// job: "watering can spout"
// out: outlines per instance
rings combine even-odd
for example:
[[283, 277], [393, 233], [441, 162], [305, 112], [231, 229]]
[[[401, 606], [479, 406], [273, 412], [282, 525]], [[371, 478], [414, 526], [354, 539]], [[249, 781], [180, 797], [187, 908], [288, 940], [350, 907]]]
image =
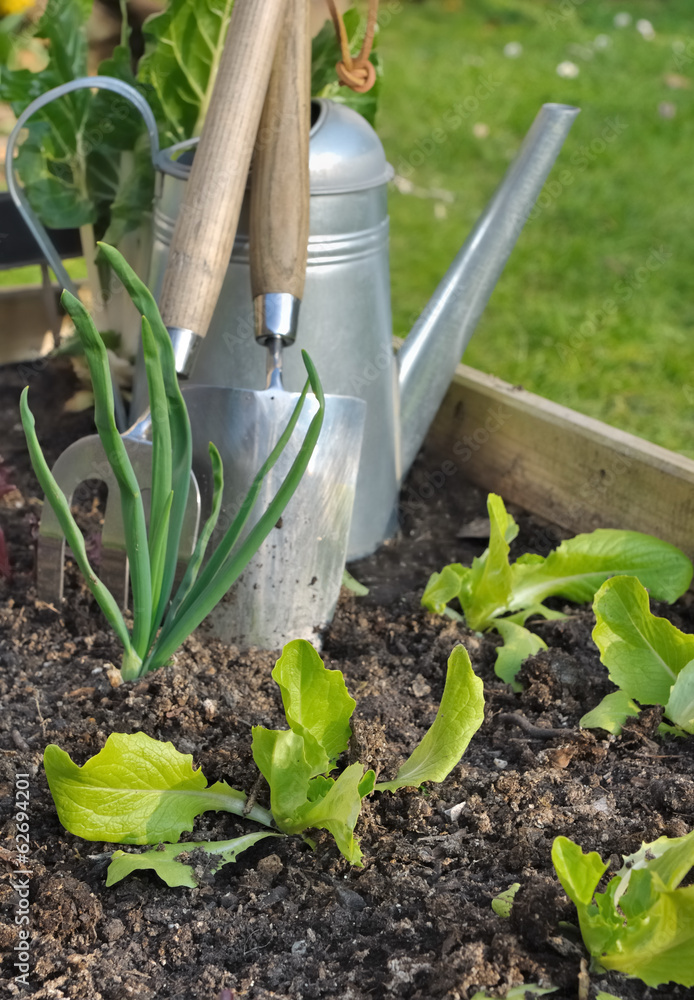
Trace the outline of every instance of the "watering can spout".
[[397, 355], [400, 404], [401, 474], [403, 478], [412, 464], [441, 403], [460, 359], [579, 110], [568, 105], [546, 104], [541, 108], [516, 157], [488, 205], [436, 290], [431, 300], [404, 342]]

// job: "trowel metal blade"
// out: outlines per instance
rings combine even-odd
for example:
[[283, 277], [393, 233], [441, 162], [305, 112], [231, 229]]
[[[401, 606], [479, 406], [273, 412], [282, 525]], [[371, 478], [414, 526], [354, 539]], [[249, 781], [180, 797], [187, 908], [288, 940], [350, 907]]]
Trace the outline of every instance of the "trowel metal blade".
[[[281, 518], [243, 574], [207, 620], [212, 633], [228, 644], [279, 650], [290, 639], [305, 638], [320, 646], [320, 631], [331, 620], [339, 594], [345, 562], [366, 409], [364, 401], [348, 397], [327, 396], [323, 428], [305, 474]], [[224, 491], [220, 520], [209, 547], [210, 553], [235, 517], [253, 479], [284, 430], [300, 396], [274, 388], [257, 391], [190, 385], [182, 388], [193, 428], [193, 465], [205, 505], [211, 502], [212, 488], [208, 446], [211, 440], [220, 452], [224, 468]], [[269, 474], [242, 537], [248, 533], [279, 488], [299, 450], [319, 403], [309, 394], [293, 434], [283, 454]]]

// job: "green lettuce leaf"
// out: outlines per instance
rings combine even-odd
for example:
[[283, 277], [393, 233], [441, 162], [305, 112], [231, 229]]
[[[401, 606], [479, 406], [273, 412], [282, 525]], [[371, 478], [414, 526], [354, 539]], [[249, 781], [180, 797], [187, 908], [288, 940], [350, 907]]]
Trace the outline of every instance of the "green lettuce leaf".
[[617, 932], [623, 918], [615, 910], [612, 917], [599, 917], [592, 899], [601, 879], [609, 867], [595, 851], [584, 855], [579, 845], [560, 835], [554, 840], [551, 853], [553, 865], [566, 894], [576, 907], [581, 931], [584, 942], [591, 955], [598, 955]]
[[340, 851], [350, 864], [361, 865], [362, 854], [353, 832], [360, 813], [362, 798], [373, 790], [375, 776], [373, 771], [364, 772], [363, 765], [355, 763], [346, 768], [328, 789], [326, 794], [312, 802], [308, 802], [297, 814], [294, 824], [295, 829], [286, 831], [299, 833], [308, 828], [327, 829], [333, 836]]
[[512, 609], [524, 608], [530, 604], [541, 602], [550, 596], [558, 596], [580, 603], [592, 600], [599, 587], [610, 577], [621, 575], [636, 576], [656, 599], [672, 602], [685, 592], [692, 580], [692, 564], [682, 551], [669, 543], [639, 532], [608, 529], [598, 529], [588, 534], [581, 534], [565, 541], [542, 562], [524, 563], [520, 560], [514, 565]]
[[615, 735], [620, 735], [625, 721], [629, 717], [637, 717], [640, 712], [639, 706], [623, 691], [617, 691], [609, 694], [592, 710], [584, 715], [579, 721], [579, 725], [584, 728], [601, 728]]
[[518, 534], [518, 526], [512, 517], [508, 514], [500, 497], [490, 493], [487, 502], [490, 525], [489, 545], [481, 557], [476, 557], [473, 561], [470, 573], [464, 576], [460, 592], [458, 596], [468, 625], [471, 629], [480, 630], [486, 628], [498, 617], [510, 609], [512, 594], [512, 571], [509, 562], [509, 544]]
[[[210, 787], [200, 769], [192, 769], [192, 756], [179, 753], [171, 743], [157, 741], [142, 733], [131, 734], [111, 734], [100, 752], [79, 767], [56, 745], [48, 745], [44, 755], [44, 764], [49, 785], [61, 823], [69, 832], [85, 839], [133, 844], [155, 844], [161, 842], [176, 842], [182, 833], [191, 831], [195, 817], [205, 811], [223, 810], [242, 815], [246, 801], [246, 795], [219, 781]], [[271, 826], [271, 818], [256, 806], [248, 815]]]
[[494, 913], [504, 918], [509, 918], [511, 913], [514, 898], [521, 886], [521, 883], [514, 883], [491, 900], [491, 906]]
[[[311, 758], [311, 753], [315, 754], [315, 741], [310, 741], [308, 748], [303, 737], [291, 730], [269, 730], [263, 727], [252, 727], [252, 751], [254, 760], [270, 788], [271, 798], [271, 811], [279, 829], [289, 833], [301, 832], [296, 826], [299, 813], [309, 799], [309, 781], [320, 773], [323, 766], [327, 766], [327, 758], [318, 747], [318, 755]], [[313, 785], [313, 795], [318, 794], [318, 785]]]
[[417, 786], [426, 781], [441, 782], [459, 762], [470, 740], [482, 723], [484, 714], [483, 682], [473, 672], [468, 653], [461, 644], [454, 648], [449, 659], [446, 680], [440, 705], [434, 722], [406, 762], [401, 766], [395, 778], [391, 781], [379, 782], [375, 785], [375, 791], [394, 791], [402, 787]]
[[422, 605], [430, 611], [437, 614], [450, 616], [463, 621], [462, 616], [448, 607], [449, 603], [458, 597], [462, 589], [465, 579], [471, 572], [471, 568], [464, 567], [460, 564], [449, 564], [439, 573], [433, 573], [430, 577], [421, 600]]
[[547, 647], [546, 643], [539, 637], [524, 627], [507, 619], [499, 618], [494, 624], [504, 641], [503, 645], [498, 649], [495, 665], [495, 672], [498, 677], [511, 685], [514, 691], [522, 691], [522, 685], [514, 680], [523, 663], [528, 657]]
[[[612, 681], [627, 695], [642, 704], [658, 704], [670, 707], [678, 719], [667, 713], [671, 720], [686, 729], [692, 725], [692, 679], [694, 655], [694, 636], [683, 633], [667, 620], [653, 615], [650, 610], [648, 593], [635, 577], [616, 577], [606, 582], [597, 594], [593, 605], [596, 619], [593, 637]], [[675, 691], [680, 675], [683, 679]]]
[[[206, 810], [221, 810], [239, 814], [288, 834], [302, 834], [313, 828], [329, 830], [345, 858], [352, 864], [360, 864], [362, 855], [354, 836], [363, 798], [378, 788], [381, 792], [428, 781], [442, 781], [459, 761], [471, 737], [483, 721], [483, 683], [474, 675], [466, 650], [460, 645], [451, 654], [442, 700], [434, 723], [394, 780], [375, 786], [375, 774], [358, 763], [349, 764], [335, 780], [326, 773], [334, 767], [336, 757], [346, 749], [351, 732], [348, 722], [355, 707], [339, 670], [327, 670], [312, 646], [303, 639], [287, 644], [272, 673], [280, 688], [290, 729], [284, 730], [253, 729], [252, 754], [270, 788], [271, 812], [255, 804], [248, 810], [246, 795], [220, 781], [209, 787], [200, 769], [193, 770], [192, 756], [179, 753], [171, 744], [157, 741], [144, 734], [111, 734], [102, 750], [79, 768], [58, 746], [48, 746], [44, 759], [47, 778], [61, 821], [68, 831], [85, 839], [137, 844], [175, 843], [183, 831], [190, 831], [195, 817]], [[183, 869], [180, 855], [198, 847], [232, 861], [241, 840], [216, 845], [190, 843], [141, 855], [117, 855], [109, 876], [111, 884], [136, 868], [153, 868], [171, 885], [193, 885], [191, 872]]]
[[634, 855], [624, 857], [624, 865], [610, 881], [604, 894], [594, 891], [606, 868], [597, 854], [583, 855], [579, 847], [564, 838], [557, 838], [552, 848], [552, 859], [564, 889], [577, 907], [582, 935], [587, 948], [600, 967], [640, 978], [648, 986], [655, 987], [671, 981], [689, 987], [694, 984], [694, 887], [678, 888], [681, 882], [694, 865], [694, 831], [682, 838], [662, 838], [644, 845]]
[[639, 532], [601, 529], [566, 540], [546, 558], [536, 554], [523, 555], [513, 564], [509, 564], [509, 544], [517, 535], [518, 527], [498, 496], [490, 493], [487, 503], [490, 522], [490, 544], [481, 556], [474, 559], [470, 569], [453, 563], [431, 576], [422, 598], [423, 605], [436, 613], [455, 616], [448, 603], [455, 599], [461, 604], [467, 626], [477, 631], [497, 628], [510, 645], [497, 659], [497, 674], [512, 684], [523, 658], [543, 647], [540, 638], [530, 639], [527, 632], [519, 630], [530, 616], [541, 615], [546, 618], [560, 618], [566, 616], [543, 606], [548, 597], [562, 597], [579, 603], [592, 600], [596, 592], [610, 577], [628, 574], [640, 580], [658, 600], [673, 601], [688, 589], [694, 570], [688, 557], [673, 545]]
[[271, 675], [280, 688], [290, 730], [271, 730], [254, 726], [252, 748], [255, 762], [270, 786], [272, 814], [279, 829], [289, 834], [299, 834], [310, 828], [327, 829], [333, 836], [342, 854], [353, 864], [361, 864], [361, 853], [353, 833], [360, 811], [362, 798], [373, 790], [374, 772], [365, 773], [362, 764], [352, 764], [334, 780], [324, 774], [334, 766], [335, 758], [346, 749], [351, 735], [349, 721], [356, 704], [347, 691], [341, 671], [327, 669], [311, 644], [304, 640], [296, 640], [286, 645]]
[[237, 856], [264, 838], [281, 836], [281, 834], [269, 832], [259, 832], [224, 841], [208, 842], [191, 842], [163, 845], [148, 851], [138, 854], [129, 853], [118, 850], [114, 852], [107, 873], [106, 886], [112, 886], [135, 871], [152, 870], [170, 887], [196, 887], [199, 883], [193, 868], [196, 858], [190, 856], [201, 851], [205, 856], [205, 866], [213, 874], [226, 864], [236, 861]]
[[681, 669], [671, 690], [669, 698], [665, 707], [665, 715], [677, 726], [689, 733], [694, 733], [694, 660], [687, 664]]
[[348, 694], [342, 673], [337, 670], [327, 670], [313, 646], [305, 641], [295, 640], [286, 645], [271, 675], [280, 688], [287, 722], [292, 730], [306, 739], [310, 737], [316, 741], [324, 751], [328, 762], [333, 760], [346, 750], [351, 733], [349, 722], [357, 703]]

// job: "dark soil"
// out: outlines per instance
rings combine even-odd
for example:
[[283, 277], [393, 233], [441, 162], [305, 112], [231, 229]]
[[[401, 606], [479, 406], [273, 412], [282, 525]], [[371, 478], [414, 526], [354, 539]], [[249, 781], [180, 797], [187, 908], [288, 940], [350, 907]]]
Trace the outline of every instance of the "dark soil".
[[[485, 495], [460, 480], [426, 500], [427, 454], [419, 458], [403, 508], [403, 532], [373, 557], [350, 568], [372, 591], [366, 599], [344, 592], [323, 650], [327, 665], [341, 669], [356, 700], [355, 752], [387, 778], [430, 725], [441, 695], [447, 659], [455, 643], [464, 643], [486, 688], [486, 719], [461, 762], [443, 784], [367, 799], [358, 827], [365, 867], [349, 868], [328, 836], [319, 834], [313, 853], [297, 837], [263, 842], [194, 889], [170, 889], [145, 872], [106, 889], [105, 867], [112, 845], [85, 842], [66, 833], [58, 822], [41, 764], [44, 745], [55, 741], [80, 764], [101, 749], [109, 733], [143, 731], [191, 754], [207, 776], [250, 791], [257, 773], [250, 753], [251, 725], [283, 726], [278, 692], [269, 675], [276, 655], [225, 648], [201, 634], [189, 640], [170, 666], [137, 683], [112, 687], [108, 665], [119, 662], [119, 646], [75, 574], [69, 572], [63, 608], [38, 603], [34, 588], [34, 545], [41, 496], [28, 464], [16, 407], [28, 373], [39, 432], [51, 462], [72, 439], [90, 430], [90, 414], [67, 415], [61, 406], [72, 390], [69, 368], [52, 365], [39, 372], [0, 369], [0, 518], [9, 551], [12, 580], [0, 579], [0, 804], [5, 847], [0, 850], [0, 940], [5, 996], [20, 996], [12, 951], [18, 940], [14, 810], [15, 774], [30, 774], [31, 983], [35, 998], [215, 1000], [219, 997], [366, 1000], [376, 997], [467, 1000], [480, 988], [501, 997], [509, 986], [525, 982], [557, 987], [556, 1000], [609, 992], [623, 999], [692, 996], [675, 985], [655, 990], [616, 974], [586, 977], [583, 946], [562, 923], [576, 919], [552, 869], [550, 854], [553, 838], [562, 833], [620, 866], [619, 857], [662, 835], [679, 836], [690, 830], [694, 808], [694, 743], [656, 737], [657, 713], [646, 713], [619, 738], [579, 729], [578, 720], [610, 687], [591, 639], [592, 611], [571, 606], [568, 620], [541, 624], [549, 649], [525, 661], [523, 693], [514, 694], [493, 675], [496, 640], [427, 613], [418, 604], [429, 573], [450, 561], [467, 562], [484, 548], [485, 538], [462, 538], [485, 513]], [[552, 527], [513, 509], [522, 529], [515, 549], [546, 552], [563, 536]], [[194, 839], [226, 839], [253, 828], [228, 815], [209, 813], [196, 822]], [[510, 920], [494, 915], [490, 900], [515, 881], [521, 884]], [[691, 603], [687, 596], [672, 608], [657, 607], [686, 631], [694, 631]]]

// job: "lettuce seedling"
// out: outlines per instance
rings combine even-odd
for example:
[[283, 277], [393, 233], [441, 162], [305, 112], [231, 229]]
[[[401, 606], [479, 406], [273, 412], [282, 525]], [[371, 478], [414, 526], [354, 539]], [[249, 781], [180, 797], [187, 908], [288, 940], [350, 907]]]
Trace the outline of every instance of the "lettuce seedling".
[[671, 981], [687, 987], [694, 986], [694, 886], [677, 888], [694, 864], [694, 830], [686, 836], [675, 838], [662, 837], [651, 843], [642, 845], [639, 851], [623, 858], [625, 864], [608, 883], [605, 892], [595, 892], [608, 867], [595, 851], [585, 855], [578, 845], [564, 837], [557, 837], [552, 848], [552, 861], [563, 888], [577, 908], [581, 933], [596, 970], [615, 970], [640, 979], [652, 988]]
[[681, 735], [694, 733], [694, 635], [685, 634], [666, 619], [655, 616], [650, 612], [648, 592], [634, 577], [615, 577], [606, 582], [597, 593], [593, 605], [596, 621], [593, 638], [600, 651], [601, 662], [607, 667], [610, 679], [620, 690], [607, 695], [596, 708], [582, 717], [580, 725], [587, 728], [602, 728], [618, 736], [627, 717], [639, 715], [639, 705], [661, 705], [673, 726], [661, 725], [661, 730]]
[[491, 904], [491, 908], [495, 914], [504, 918], [509, 918], [510, 916], [515, 896], [522, 885], [516, 882], [512, 884], [492, 899]]
[[[64, 291], [62, 301], [74, 322], [89, 364], [95, 399], [95, 424], [119, 489], [133, 597], [133, 629], [129, 632], [117, 602], [91, 567], [82, 533], [76, 523], [67, 500], [48, 467], [36, 435], [34, 420], [28, 405], [28, 386], [21, 395], [20, 411], [33, 468], [91, 592], [122, 643], [124, 651], [121, 668], [123, 679], [130, 680], [163, 666], [229, 590], [277, 522], [305, 472], [321, 430], [325, 404], [320, 382], [308, 355], [302, 353], [309, 377], [285, 430], [255, 478], [242, 506], [201, 573], [207, 546], [219, 518], [224, 482], [222, 463], [216, 447], [209, 444], [214, 486], [211, 514], [199, 534], [197, 543], [177, 592], [173, 590], [192, 468], [192, 439], [188, 413], [178, 384], [172, 343], [153, 296], [116, 250], [100, 243], [102, 253], [122, 281], [142, 317], [142, 338], [152, 424], [152, 469], [149, 523], [138, 483], [124, 443], [116, 426], [109, 365], [104, 344], [82, 302]], [[274, 497], [242, 542], [240, 536], [262, 487], [263, 480], [279, 458], [295, 427], [310, 385], [319, 403], [291, 468]]]
[[[523, 555], [512, 564], [509, 560], [509, 546], [520, 530], [498, 495], [490, 494], [487, 502], [490, 524], [489, 547], [467, 567], [452, 563], [431, 576], [422, 598], [422, 604], [431, 611], [464, 621], [472, 629], [480, 631], [496, 629], [505, 641], [498, 653], [495, 669], [498, 676], [520, 691], [515, 677], [524, 659], [546, 646], [543, 640], [525, 627], [528, 617], [563, 618], [567, 616], [546, 607], [543, 602], [550, 597], [561, 597], [579, 603], [590, 601], [607, 578], [620, 574], [634, 575], [660, 600], [673, 601], [687, 590], [693, 575], [692, 564], [685, 554], [671, 544], [640, 532], [601, 529], [566, 540], [546, 558], [535, 554]], [[462, 609], [462, 616], [447, 605], [456, 598]]]
[[[429, 781], [441, 782], [457, 764], [483, 719], [483, 685], [473, 672], [465, 647], [457, 645], [450, 656], [442, 699], [434, 723], [392, 780], [377, 782], [375, 773], [357, 762], [348, 766], [335, 778], [331, 776], [351, 736], [349, 721], [357, 704], [348, 694], [341, 671], [327, 670], [313, 647], [303, 639], [287, 644], [271, 675], [280, 688], [288, 729], [276, 730], [253, 727], [252, 757], [269, 784], [271, 809], [249, 804], [245, 794], [221, 781], [209, 786], [201, 770], [192, 768], [192, 756], [179, 753], [171, 743], [159, 742], [143, 733], [110, 735], [103, 749], [79, 768], [61, 748], [49, 744], [44, 755], [45, 771], [60, 821], [69, 832], [87, 840], [160, 845], [157, 849], [138, 855], [115, 851], [106, 880], [110, 886], [135, 869], [152, 868], [168, 885], [196, 885], [189, 863], [199, 856], [212, 871], [234, 859], [242, 851], [264, 837], [301, 834], [312, 828], [329, 830], [342, 854], [351, 864], [360, 865], [362, 855], [354, 835], [363, 797], [375, 791], [391, 791]], [[195, 817], [211, 809], [248, 817], [268, 830], [223, 842], [177, 843], [182, 833], [191, 831]]]

